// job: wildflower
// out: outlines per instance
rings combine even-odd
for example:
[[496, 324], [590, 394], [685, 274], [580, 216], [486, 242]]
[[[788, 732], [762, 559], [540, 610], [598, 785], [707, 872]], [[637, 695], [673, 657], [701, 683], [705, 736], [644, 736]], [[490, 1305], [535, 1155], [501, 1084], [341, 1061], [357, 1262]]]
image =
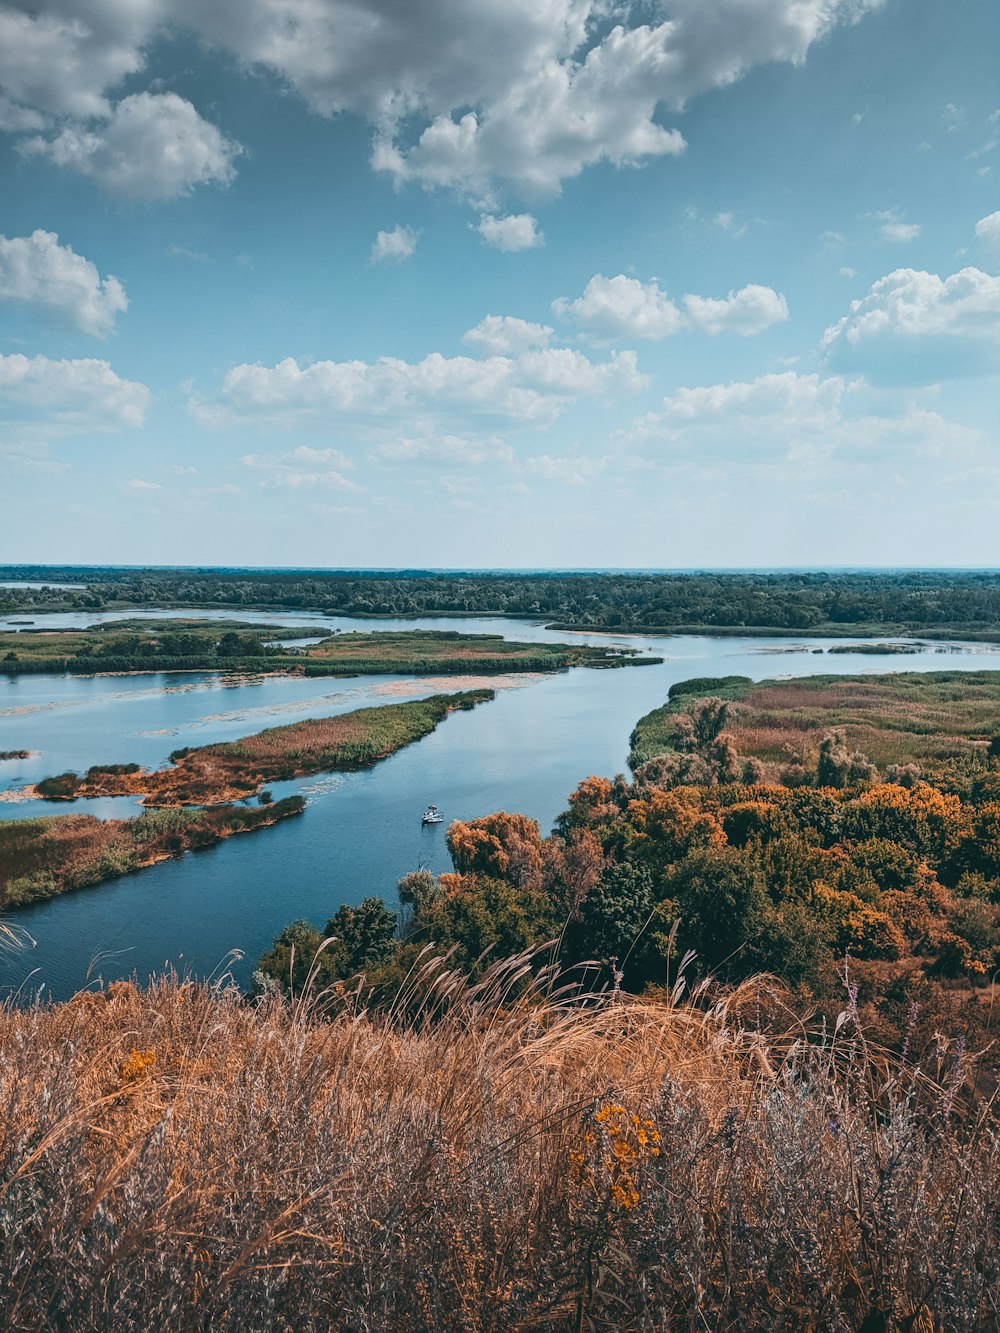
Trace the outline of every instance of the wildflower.
[[129, 1055], [121, 1064], [119, 1074], [122, 1086], [138, 1082], [145, 1077], [156, 1063], [157, 1059], [155, 1050], [151, 1048], [142, 1050], [133, 1047]]

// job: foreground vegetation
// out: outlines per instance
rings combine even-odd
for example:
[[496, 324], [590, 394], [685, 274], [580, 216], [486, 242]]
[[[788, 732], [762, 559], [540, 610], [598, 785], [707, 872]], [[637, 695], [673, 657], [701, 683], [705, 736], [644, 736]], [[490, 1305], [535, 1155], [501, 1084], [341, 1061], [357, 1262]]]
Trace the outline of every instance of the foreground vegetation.
[[535, 959], [495, 966], [473, 987], [440, 967], [420, 965], [413, 980], [426, 997], [418, 1010], [371, 1011], [350, 996], [243, 1001], [236, 990], [160, 981], [144, 992], [125, 982], [54, 1005], [0, 1011], [0, 1145], [4, 1238], [0, 1251], [0, 1321], [6, 1329], [99, 1328], [362, 1330], [366, 1333], [566, 1333], [570, 1330], [817, 1330], [978, 1333], [1000, 1320], [1000, 1138], [988, 1108], [969, 1107], [963, 1091], [966, 1058], [955, 1044], [888, 1062], [873, 1049], [849, 1002], [826, 1038], [787, 1018], [783, 998], [765, 978], [714, 1006], [674, 991], [648, 1000], [556, 992]]
[[491, 689], [477, 689], [401, 703], [361, 709], [328, 718], [310, 719], [269, 729], [235, 741], [175, 751], [169, 768], [148, 771], [135, 764], [94, 765], [83, 776], [71, 771], [39, 782], [33, 791], [41, 798], [70, 801], [79, 797], [141, 795], [146, 806], [204, 805], [241, 800], [257, 795], [266, 783], [327, 772], [368, 767], [429, 734], [452, 711], [470, 709], [495, 697]]
[[306, 802], [299, 796], [253, 808], [226, 806], [209, 810], [164, 810], [146, 813], [129, 820], [102, 820], [86, 815], [0, 821], [0, 909], [19, 906], [111, 880], [193, 849], [208, 847], [232, 835], [263, 828], [303, 811]]
[[558, 626], [673, 633], [821, 634], [839, 636], [918, 634], [927, 637], [961, 637], [1000, 641], [1000, 572], [953, 571], [617, 573], [567, 572], [563, 573], [384, 571], [125, 569], [109, 567], [54, 567], [0, 566], [0, 578], [82, 583], [79, 589], [0, 588], [0, 609], [11, 613], [50, 609], [87, 609], [183, 606], [271, 609], [307, 609], [354, 616], [459, 615], [481, 614], [545, 618]]

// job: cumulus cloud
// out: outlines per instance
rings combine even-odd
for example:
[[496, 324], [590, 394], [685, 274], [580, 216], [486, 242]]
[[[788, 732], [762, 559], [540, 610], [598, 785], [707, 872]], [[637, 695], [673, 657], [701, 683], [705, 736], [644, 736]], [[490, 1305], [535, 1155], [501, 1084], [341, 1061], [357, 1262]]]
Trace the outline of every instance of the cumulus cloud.
[[418, 241], [419, 233], [408, 226], [398, 225], [390, 231], [379, 231], [373, 244], [369, 262], [373, 264], [391, 263], [396, 264], [402, 263], [412, 257]]
[[321, 361], [304, 367], [290, 357], [272, 367], [245, 364], [234, 367], [226, 375], [216, 402], [191, 402], [195, 413], [205, 424], [221, 426], [256, 420], [287, 426], [345, 416], [374, 422], [417, 411], [439, 415], [456, 412], [533, 421], [553, 420], [567, 404], [586, 397], [598, 397], [640, 389], [647, 381], [638, 371], [634, 352], [618, 352], [599, 364], [570, 348], [537, 348], [512, 357], [492, 355], [480, 360], [462, 356], [449, 358], [435, 352], [416, 363], [385, 357], [372, 363]]
[[[227, 0], [211, 5], [188, 0], [45, 0], [43, 5], [14, 0], [0, 12], [0, 86], [18, 113], [86, 120], [110, 116], [107, 92], [144, 68], [148, 51], [158, 33], [188, 29], [249, 67], [266, 67], [295, 89], [322, 116], [351, 111], [366, 117], [378, 132], [373, 164], [397, 179], [476, 190], [489, 180], [506, 179], [526, 192], [551, 193], [593, 162], [633, 165], [684, 149], [683, 136], [656, 119], [662, 106], [681, 110], [688, 98], [733, 83], [756, 65], [774, 61], [798, 63], [833, 26], [858, 19], [882, 0], [721, 0], [665, 0], [655, 9], [634, 11], [649, 22], [633, 23], [633, 9], [596, 0], [417, 0], [401, 6], [393, 0]], [[80, 158], [65, 145], [68, 164]]]
[[868, 376], [899, 383], [918, 382], [932, 383], [960, 376], [993, 372], [1000, 369], [1000, 278], [969, 266], [948, 277], [911, 269], [898, 269], [878, 280], [864, 297], [851, 303], [849, 313], [825, 331], [822, 343], [832, 367], [863, 370]]
[[95, 264], [74, 252], [69, 245], [60, 245], [56, 233], [37, 230], [29, 236], [10, 238], [0, 235], [0, 302], [21, 302], [59, 315], [73, 323], [83, 332], [103, 337], [113, 330], [117, 314], [127, 310], [128, 302], [124, 289], [116, 277], [110, 276], [102, 279]]
[[481, 353], [500, 355], [516, 354], [532, 348], [547, 346], [554, 331], [551, 327], [508, 316], [487, 315], [479, 324], [465, 333], [462, 342]]
[[42, 157], [93, 179], [109, 192], [144, 201], [168, 199], [189, 193], [196, 184], [228, 184], [236, 175], [234, 161], [243, 149], [223, 135], [218, 128], [202, 118], [191, 103], [173, 93], [152, 94], [144, 91], [120, 100], [106, 120], [64, 126], [54, 137], [36, 136], [21, 142], [22, 153]]
[[785, 297], [768, 287], [751, 284], [719, 300], [690, 294], [683, 296], [683, 312], [659, 286], [655, 280], [644, 283], [620, 274], [611, 279], [599, 274], [590, 279], [581, 297], [573, 301], [560, 297], [551, 304], [556, 315], [571, 320], [596, 339], [611, 340], [619, 337], [661, 339], [690, 328], [712, 335], [729, 332], [747, 336], [758, 334], [771, 325], [788, 319], [789, 313]]
[[981, 240], [1000, 243], [1000, 210], [982, 218], [976, 223], [975, 230], [976, 237]]
[[588, 332], [600, 338], [612, 339], [623, 336], [631, 338], [660, 339], [676, 333], [683, 327], [684, 319], [680, 310], [654, 280], [647, 283], [620, 274], [611, 278], [598, 274], [590, 279], [581, 297], [571, 301], [561, 296], [552, 302], [552, 311], [563, 318], [570, 319]]
[[0, 422], [17, 424], [48, 435], [142, 426], [150, 395], [146, 385], [120, 378], [105, 360], [51, 360], [43, 356], [29, 357], [16, 353], [0, 357]]
[[543, 235], [538, 229], [537, 219], [529, 213], [501, 216], [483, 214], [476, 229], [487, 244], [503, 252], [514, 252], [538, 247], [544, 243]]
[[162, 489], [161, 484], [141, 479], [133, 478], [122, 484], [122, 489], [128, 492], [137, 493], [146, 493], [158, 491]]
[[747, 336], [756, 335], [776, 323], [787, 321], [789, 312], [785, 297], [766, 286], [750, 284], [737, 291], [731, 291], [725, 299], [706, 298], [688, 294], [684, 298], [685, 310], [692, 325], [700, 331], [713, 335], [727, 332]]

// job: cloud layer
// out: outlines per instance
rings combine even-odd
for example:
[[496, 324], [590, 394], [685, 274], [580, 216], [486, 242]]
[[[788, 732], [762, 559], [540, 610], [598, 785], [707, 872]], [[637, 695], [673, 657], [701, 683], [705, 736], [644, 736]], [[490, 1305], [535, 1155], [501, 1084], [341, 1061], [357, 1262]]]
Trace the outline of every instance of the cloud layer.
[[47, 0], [41, 5], [15, 0], [0, 12], [0, 84], [6, 125], [24, 129], [70, 117], [54, 134], [33, 139], [31, 150], [92, 176], [107, 187], [141, 198], [166, 197], [203, 182], [230, 179], [236, 147], [195, 112], [162, 101], [175, 95], [143, 93], [170, 124], [157, 135], [150, 106], [128, 97], [113, 108], [108, 97], [126, 76], [140, 74], [157, 35], [185, 29], [251, 67], [265, 67], [293, 88], [322, 116], [354, 111], [377, 129], [373, 165], [396, 178], [481, 192], [494, 180], [510, 181], [524, 194], [551, 194], [593, 162], [632, 165], [684, 150], [684, 138], [656, 118], [661, 107], [681, 109], [691, 96], [732, 83], [756, 65], [773, 61], [801, 63], [812, 45], [838, 23], [854, 21], [882, 0], [720, 0], [669, 0], [635, 25], [631, 9], [597, 0], [351, 0], [222, 0], [210, 5], [186, 0]]

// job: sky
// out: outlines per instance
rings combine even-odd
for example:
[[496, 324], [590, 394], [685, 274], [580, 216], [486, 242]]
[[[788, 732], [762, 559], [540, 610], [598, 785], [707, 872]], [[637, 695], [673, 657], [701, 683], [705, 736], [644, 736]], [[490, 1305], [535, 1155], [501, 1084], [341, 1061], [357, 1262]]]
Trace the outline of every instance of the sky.
[[1000, 564], [1000, 10], [996, 0], [134, 0], [0, 0], [0, 561], [387, 567], [983, 566]]

